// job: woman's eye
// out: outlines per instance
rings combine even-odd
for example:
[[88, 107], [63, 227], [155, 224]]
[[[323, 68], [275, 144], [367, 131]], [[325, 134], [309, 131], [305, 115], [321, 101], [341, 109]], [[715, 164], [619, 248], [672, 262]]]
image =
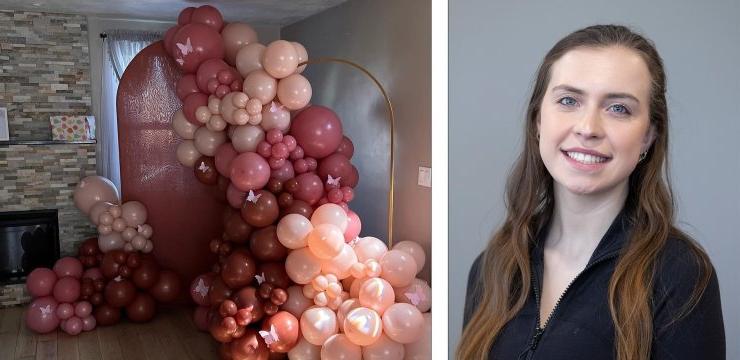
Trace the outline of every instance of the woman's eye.
[[559, 104], [567, 106], [574, 106], [578, 103], [577, 102], [574, 98], [570, 97], [562, 97], [558, 102]]
[[610, 110], [617, 113], [622, 114], [631, 114], [631, 113], [627, 107], [623, 105], [619, 104], [615, 104], [611, 106], [610, 105]]

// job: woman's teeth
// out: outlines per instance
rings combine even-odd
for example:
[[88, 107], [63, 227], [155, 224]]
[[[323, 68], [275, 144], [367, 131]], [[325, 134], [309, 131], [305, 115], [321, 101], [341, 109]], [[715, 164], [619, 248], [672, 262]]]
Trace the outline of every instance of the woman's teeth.
[[595, 156], [593, 155], [576, 152], [567, 152], [567, 155], [571, 158], [581, 163], [586, 164], [593, 164], [605, 162], [607, 158]]

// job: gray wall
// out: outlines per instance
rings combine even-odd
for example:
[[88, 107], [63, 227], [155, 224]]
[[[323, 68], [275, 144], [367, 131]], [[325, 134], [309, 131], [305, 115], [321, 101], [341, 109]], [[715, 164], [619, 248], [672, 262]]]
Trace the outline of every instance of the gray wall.
[[[424, 0], [352, 0], [282, 29], [281, 38], [302, 43], [309, 50], [309, 58], [329, 56], [342, 58], [356, 62], [367, 68], [385, 87], [392, 101], [396, 115], [396, 163], [394, 229], [394, 243], [409, 239], [420, 243], [427, 253], [427, 262], [419, 277], [430, 280], [431, 230], [431, 189], [417, 186], [418, 166], [431, 166], [431, 2]], [[313, 90], [312, 103], [331, 107], [342, 119], [345, 133], [355, 144], [355, 154], [352, 160], [361, 173], [355, 199], [350, 205], [362, 219], [362, 236], [374, 236], [387, 240], [387, 209], [389, 142], [389, 120], [382, 96], [371, 80], [358, 71], [344, 64], [311, 64], [304, 73], [311, 82]]]
[[547, 50], [560, 38], [578, 28], [597, 23], [619, 23], [632, 26], [653, 39], [664, 60], [668, 77], [668, 97], [671, 120], [671, 156], [674, 186], [678, 199], [680, 226], [694, 236], [708, 251], [719, 276], [725, 323], [728, 359], [740, 359], [740, 289], [737, 278], [740, 251], [735, 218], [740, 212], [740, 156], [736, 145], [740, 130], [740, 69], [740, 23], [736, 20], [740, 10], [740, 1], [695, 2], [662, 0], [649, 2], [628, 0], [617, 3], [604, 1], [528, 2], [472, 0], [450, 1], [449, 71], [450, 201], [450, 272], [449, 276], [450, 312], [450, 354], [454, 353], [460, 335], [467, 273], [470, 265], [504, 217], [503, 195], [505, 178], [521, 144], [522, 123], [527, 99], [536, 68]]

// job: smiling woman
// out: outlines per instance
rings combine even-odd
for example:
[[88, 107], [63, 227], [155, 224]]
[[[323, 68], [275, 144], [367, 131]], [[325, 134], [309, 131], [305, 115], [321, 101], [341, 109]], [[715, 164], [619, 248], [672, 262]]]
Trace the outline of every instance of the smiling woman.
[[718, 281], [711, 262], [699, 244], [674, 226], [674, 201], [667, 173], [668, 129], [665, 76], [661, 58], [650, 41], [623, 26], [599, 25], [577, 30], [559, 41], [546, 55], [538, 72], [526, 115], [524, 147], [507, 182], [507, 218], [470, 269], [465, 308], [465, 329], [456, 355], [461, 359], [530, 359], [534, 357], [552, 359], [725, 359], [725, 340]]

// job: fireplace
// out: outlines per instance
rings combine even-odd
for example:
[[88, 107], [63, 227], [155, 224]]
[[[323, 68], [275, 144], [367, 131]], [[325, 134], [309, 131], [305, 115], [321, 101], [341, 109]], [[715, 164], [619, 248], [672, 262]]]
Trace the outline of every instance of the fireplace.
[[27, 274], [37, 267], [52, 267], [60, 255], [60, 250], [57, 209], [45, 210], [0, 212], [0, 285], [23, 283]]

